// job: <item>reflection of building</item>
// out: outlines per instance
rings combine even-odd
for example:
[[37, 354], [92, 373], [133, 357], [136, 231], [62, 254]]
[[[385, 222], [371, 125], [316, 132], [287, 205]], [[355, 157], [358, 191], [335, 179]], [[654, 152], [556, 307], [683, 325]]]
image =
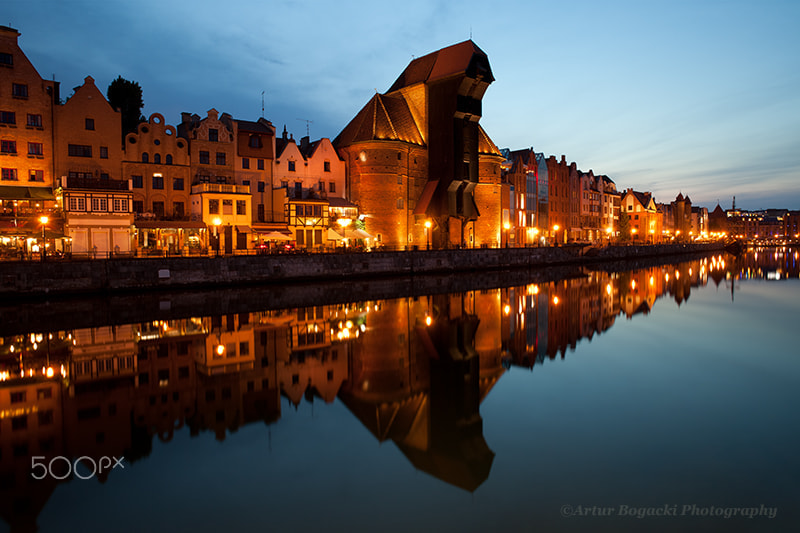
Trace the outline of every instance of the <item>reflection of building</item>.
[[380, 441], [392, 439], [415, 467], [456, 486], [473, 491], [488, 477], [494, 455], [483, 438], [479, 405], [502, 372], [500, 355], [495, 348], [486, 358], [475, 349], [475, 337], [480, 321], [474, 313], [475, 298], [467, 295], [430, 296], [427, 302], [404, 299], [381, 302], [380, 308], [368, 313], [370, 329], [353, 344], [351, 377], [340, 395], [345, 404]]

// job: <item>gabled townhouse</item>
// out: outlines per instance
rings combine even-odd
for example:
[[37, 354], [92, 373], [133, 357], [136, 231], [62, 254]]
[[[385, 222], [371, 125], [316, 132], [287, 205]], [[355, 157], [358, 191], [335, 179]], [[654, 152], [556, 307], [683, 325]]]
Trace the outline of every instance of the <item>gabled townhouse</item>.
[[206, 238], [206, 227], [201, 220], [191, 220], [190, 212], [191, 170], [188, 140], [178, 137], [176, 127], [167, 124], [161, 114], [153, 113], [147, 121], [139, 124], [136, 131], [126, 135], [122, 167], [125, 178], [131, 181], [133, 194], [134, 230], [134, 245], [138, 251], [146, 255], [156, 253], [200, 253], [205, 246]]
[[54, 124], [55, 107], [59, 101], [59, 82], [42, 79], [18, 45], [19, 31], [6, 26], [0, 26], [0, 233], [2, 237], [0, 244], [0, 255], [28, 252], [41, 234], [41, 216], [49, 217], [48, 227], [60, 229], [63, 222], [60, 211], [56, 210], [53, 146], [55, 137]]
[[64, 232], [67, 237], [66, 248], [74, 254], [87, 254], [93, 257], [104, 257], [114, 254], [126, 254], [131, 251], [132, 195], [129, 181], [122, 174], [122, 147], [119, 139], [121, 130], [121, 113], [113, 109], [96, 86], [92, 77], [87, 76], [84, 82], [64, 104], [56, 107], [54, 155], [59, 187], [57, 193], [64, 216]]
[[659, 212], [655, 200], [650, 192], [641, 192], [628, 188], [621, 199], [621, 210], [626, 213], [630, 221], [631, 240], [635, 242], [644, 243], [660, 242], [663, 228], [663, 214]]
[[249, 187], [252, 198], [251, 224], [254, 232], [268, 232], [276, 229], [275, 223], [282, 227], [284, 222], [283, 193], [273, 194], [275, 187], [273, 174], [274, 172], [276, 147], [275, 128], [271, 122], [260, 117], [257, 121], [234, 120], [236, 147], [236, 155], [234, 175], [236, 185]]
[[189, 141], [191, 173], [191, 214], [193, 219], [202, 221], [206, 225], [209, 245], [216, 253], [223, 251], [229, 255], [235, 250], [244, 251], [253, 247], [251, 240], [251, 227], [252, 199], [249, 186], [235, 184], [235, 169], [236, 151], [235, 128], [232, 118], [226, 113], [220, 115], [216, 109], [211, 109], [203, 120], [197, 115], [182, 113], [182, 121], [178, 128], [178, 136]]

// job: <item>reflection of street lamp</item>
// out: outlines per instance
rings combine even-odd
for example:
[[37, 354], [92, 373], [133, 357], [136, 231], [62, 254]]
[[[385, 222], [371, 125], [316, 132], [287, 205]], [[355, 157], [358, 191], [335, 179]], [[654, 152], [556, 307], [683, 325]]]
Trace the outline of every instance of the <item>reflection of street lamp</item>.
[[424, 224], [427, 243], [427, 249], [429, 250], [431, 247], [431, 237], [430, 232], [432, 225], [431, 221], [430, 220], [426, 220]]
[[218, 229], [222, 222], [219, 217], [215, 217], [212, 222], [213, 222], [214, 229], [215, 245], [216, 256], [218, 257], [220, 252], [220, 240], [219, 236]]
[[45, 232], [46, 230], [46, 226], [49, 220], [48, 216], [41, 216], [39, 219], [42, 225], [42, 252], [41, 259], [44, 263], [46, 256], [46, 236]]
[[509, 222], [505, 222], [503, 227], [504, 227], [506, 234], [506, 247], [509, 247], [509, 236], [510, 224]]
[[346, 247], [348, 243], [347, 241], [346, 232], [347, 226], [348, 226], [352, 223], [352, 219], [348, 218], [340, 218], [336, 221], [343, 229], [343, 239]]

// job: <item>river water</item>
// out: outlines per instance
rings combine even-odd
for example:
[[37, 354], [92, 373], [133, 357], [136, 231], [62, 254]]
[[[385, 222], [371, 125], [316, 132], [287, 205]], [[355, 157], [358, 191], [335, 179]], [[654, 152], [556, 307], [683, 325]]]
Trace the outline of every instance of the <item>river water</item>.
[[800, 525], [800, 430], [796, 411], [800, 401], [800, 354], [797, 344], [800, 261], [796, 249], [754, 250], [739, 258], [721, 255], [630, 271], [583, 270], [567, 278], [500, 288], [364, 301], [328, 304], [311, 307], [242, 312], [233, 304], [213, 316], [173, 316], [129, 324], [114, 320], [80, 329], [57, 324], [0, 338], [0, 530], [38, 531], [676, 531], [787, 531]]

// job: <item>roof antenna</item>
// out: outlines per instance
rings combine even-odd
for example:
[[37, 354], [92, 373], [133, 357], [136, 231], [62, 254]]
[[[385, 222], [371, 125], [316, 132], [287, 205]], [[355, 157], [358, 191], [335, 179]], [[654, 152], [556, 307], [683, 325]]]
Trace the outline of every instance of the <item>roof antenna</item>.
[[262, 113], [261, 117], [264, 118], [264, 99], [265, 91], [262, 91], [261, 95], [262, 103], [262, 110], [261, 108]]
[[310, 139], [309, 127], [312, 122], [313, 124], [313, 121], [305, 119], [302, 119], [298, 118], [297, 120], [306, 122], [307, 131], [307, 135]]
[[470, 24], [470, 40], [472, 40], [472, 27]]

